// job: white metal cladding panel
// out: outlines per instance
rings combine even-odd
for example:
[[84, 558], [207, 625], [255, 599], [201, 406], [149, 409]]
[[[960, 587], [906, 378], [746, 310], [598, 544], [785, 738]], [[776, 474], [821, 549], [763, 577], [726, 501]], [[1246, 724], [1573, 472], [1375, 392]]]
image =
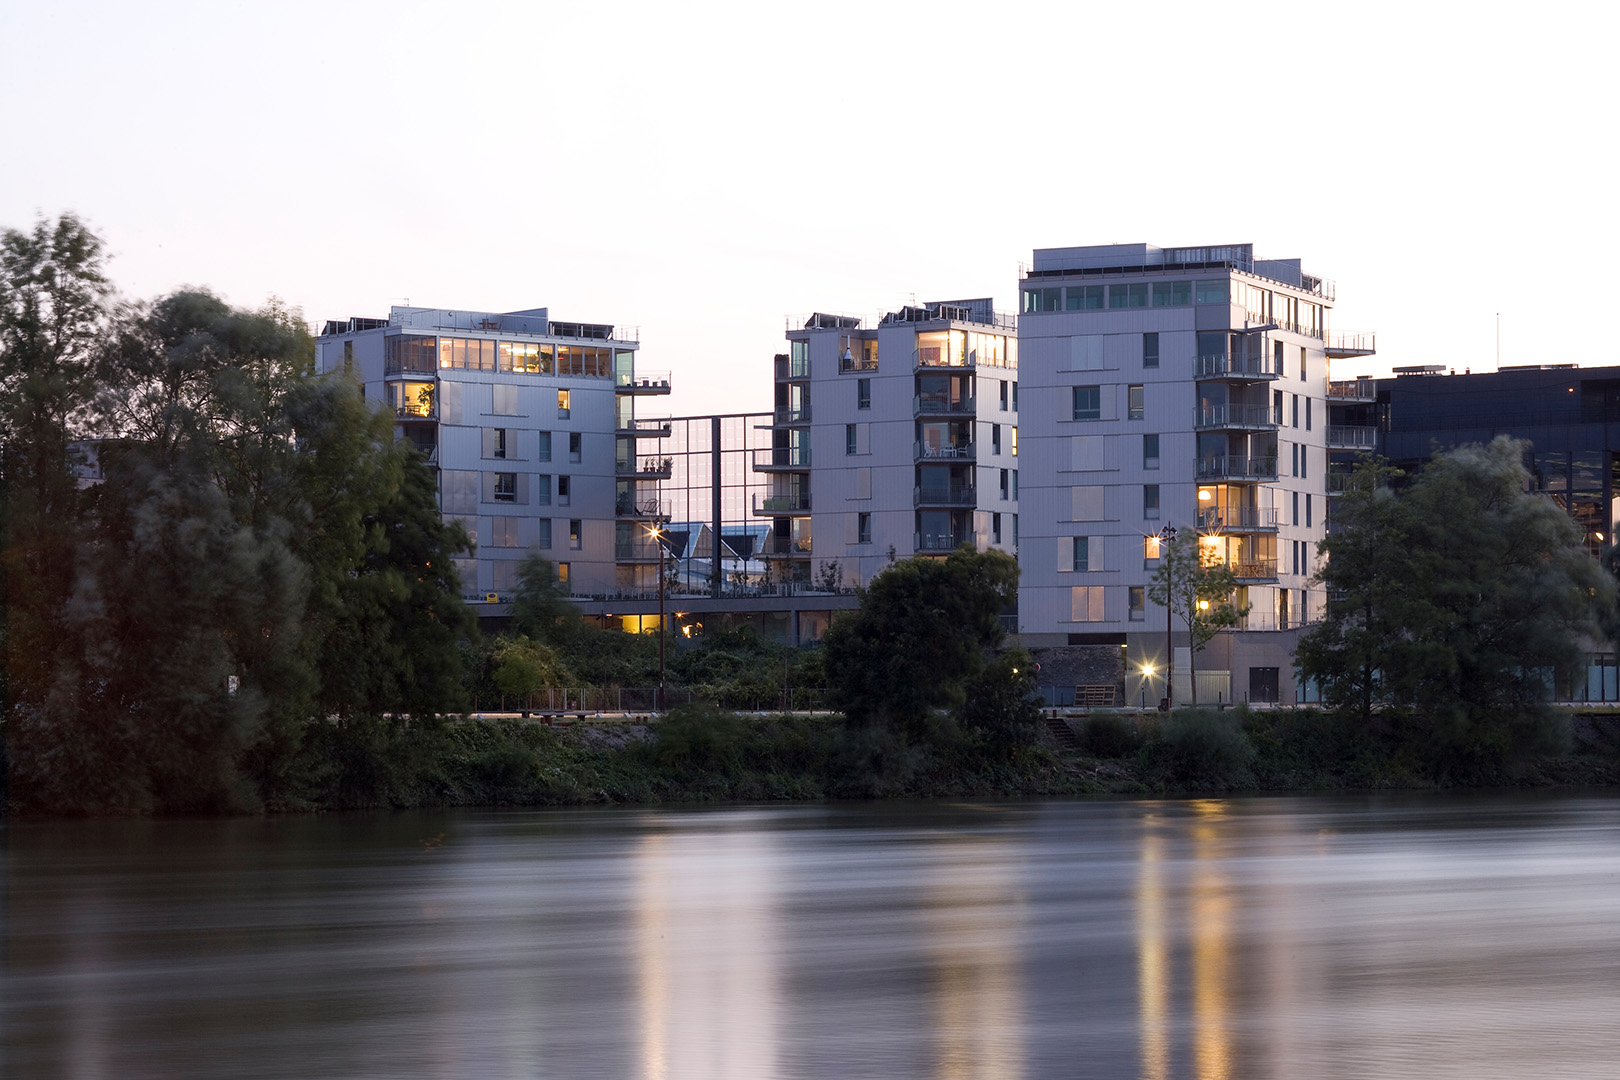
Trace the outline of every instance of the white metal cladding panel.
[[439, 463], [442, 468], [457, 469], [482, 469], [482, 429], [478, 427], [441, 423], [438, 428]]

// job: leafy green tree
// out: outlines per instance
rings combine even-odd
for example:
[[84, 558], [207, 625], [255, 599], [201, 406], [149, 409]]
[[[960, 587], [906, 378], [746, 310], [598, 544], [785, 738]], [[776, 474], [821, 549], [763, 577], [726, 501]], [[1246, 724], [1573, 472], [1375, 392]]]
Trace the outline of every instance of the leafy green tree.
[[966, 701], [971, 687], [984, 694], [995, 690], [981, 680], [1004, 636], [999, 616], [1015, 599], [1019, 569], [1012, 557], [995, 550], [980, 553], [963, 548], [944, 559], [916, 558], [901, 560], [877, 574], [862, 593], [860, 608], [835, 618], [824, 639], [825, 663], [835, 707], [842, 711], [850, 728], [885, 728], [911, 743], [926, 743], [942, 735], [941, 725]]
[[492, 680], [501, 694], [511, 696], [525, 703], [535, 691], [548, 687], [567, 687], [572, 680], [571, 673], [564, 667], [551, 647], [524, 637], [502, 639], [492, 652]]
[[1192, 705], [1197, 705], [1196, 656], [1220, 630], [1236, 626], [1249, 610], [1235, 604], [1236, 580], [1230, 568], [1205, 548], [1192, 530], [1182, 530], [1161, 545], [1160, 561], [1147, 589], [1149, 598], [1181, 620], [1188, 629], [1190, 643], [1189, 656], [1192, 669], [1189, 673]]
[[1334, 531], [1321, 545], [1327, 561], [1317, 577], [1331, 595], [1326, 619], [1305, 636], [1296, 659], [1303, 675], [1318, 680], [1328, 704], [1369, 714], [1374, 699], [1408, 709], [1406, 736], [1440, 777], [1478, 777], [1492, 774], [1514, 758], [1554, 748], [1556, 727], [1547, 723], [1548, 677], [1569, 677], [1581, 662], [1584, 643], [1597, 633], [1596, 615], [1614, 603], [1615, 583], [1586, 552], [1574, 524], [1557, 504], [1528, 490], [1524, 442], [1500, 436], [1488, 446], [1469, 446], [1435, 456], [1404, 491], [1377, 487], [1378, 465], [1364, 466], [1352, 498], [1341, 505]]

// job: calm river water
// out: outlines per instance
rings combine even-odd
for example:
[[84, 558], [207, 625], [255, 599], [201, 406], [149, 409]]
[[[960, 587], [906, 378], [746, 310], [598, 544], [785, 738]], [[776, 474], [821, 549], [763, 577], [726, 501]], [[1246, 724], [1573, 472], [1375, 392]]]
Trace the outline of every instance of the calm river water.
[[1620, 800], [1609, 798], [1403, 797], [807, 806], [681, 810], [408, 813], [259, 820], [0, 825], [0, 1076], [22, 1078], [702, 1078], [1136, 1078], [1603, 1077], [1620, 1075]]

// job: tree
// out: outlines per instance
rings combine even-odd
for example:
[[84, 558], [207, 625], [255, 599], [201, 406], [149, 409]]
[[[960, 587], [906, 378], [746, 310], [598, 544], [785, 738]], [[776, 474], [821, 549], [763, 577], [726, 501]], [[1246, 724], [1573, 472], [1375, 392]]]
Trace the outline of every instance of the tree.
[[1330, 591], [1327, 618], [1305, 636], [1296, 658], [1303, 676], [1318, 680], [1326, 703], [1370, 717], [1375, 700], [1410, 709], [1409, 733], [1430, 765], [1442, 776], [1487, 775], [1514, 757], [1550, 748], [1544, 713], [1550, 678], [1567, 677], [1580, 665], [1584, 641], [1596, 634], [1598, 613], [1613, 604], [1615, 583], [1586, 552], [1573, 522], [1553, 500], [1529, 491], [1524, 442], [1500, 436], [1488, 446], [1473, 445], [1436, 455], [1404, 491], [1379, 485], [1388, 472], [1380, 463], [1363, 464], [1336, 518], [1334, 532], [1320, 545], [1327, 560], [1317, 579]]
[[1011, 556], [995, 550], [980, 553], [963, 548], [942, 559], [918, 557], [902, 560], [880, 571], [861, 593], [860, 609], [837, 617], [824, 638], [825, 662], [835, 706], [842, 711], [849, 726], [856, 728], [885, 727], [913, 744], [935, 738], [945, 714], [960, 708], [1004, 639], [999, 616], [1015, 599], [1019, 567]]
[[1236, 626], [1249, 610], [1235, 605], [1236, 579], [1230, 568], [1200, 542], [1199, 537], [1190, 530], [1184, 530], [1161, 543], [1160, 561], [1147, 589], [1149, 598], [1183, 621], [1189, 632], [1192, 702], [1197, 705], [1196, 654], [1203, 649], [1219, 630]]

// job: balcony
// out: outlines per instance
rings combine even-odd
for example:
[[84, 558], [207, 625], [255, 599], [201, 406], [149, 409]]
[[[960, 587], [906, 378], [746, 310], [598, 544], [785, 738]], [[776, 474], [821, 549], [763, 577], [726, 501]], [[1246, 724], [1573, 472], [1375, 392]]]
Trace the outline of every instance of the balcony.
[[670, 373], [665, 372], [639, 374], [635, 376], [621, 376], [616, 379], [615, 394], [640, 396], [665, 395], [671, 393]]
[[791, 537], [770, 536], [766, 538], [760, 554], [769, 557], [808, 557], [811, 552], [811, 542], [809, 538], [796, 539]]
[[1242, 508], [1202, 508], [1197, 515], [1197, 527], [1200, 532], [1212, 534], [1226, 532], [1256, 532], [1275, 531], [1279, 524], [1277, 509], [1273, 507], [1263, 508], [1246, 507]]
[[617, 476], [621, 478], [633, 477], [646, 480], [665, 480], [670, 478], [672, 473], [672, 458], [649, 456], [630, 460], [617, 460], [615, 470]]
[[1375, 448], [1377, 429], [1373, 427], [1343, 426], [1330, 426], [1328, 430], [1328, 448], [1334, 450], [1351, 450], [1370, 451]]
[[427, 403], [407, 403], [396, 407], [396, 418], [403, 420], [429, 420], [436, 419], [436, 407], [431, 401]]
[[1277, 577], [1277, 561], [1273, 559], [1234, 561], [1229, 564], [1229, 569], [1240, 583], [1251, 583], [1275, 581]]
[[927, 554], [948, 554], [954, 551], [965, 542], [971, 539], [971, 535], [952, 532], [946, 533], [913, 533], [913, 552]]
[[811, 416], [811, 410], [809, 404], [796, 408], [776, 409], [773, 414], [773, 425], [778, 426], [801, 424], [810, 422]]
[[920, 486], [914, 487], [914, 507], [974, 507], [977, 503], [977, 495], [976, 486], [971, 484], [954, 484], [940, 487]]
[[1196, 378], [1214, 378], [1249, 381], [1272, 380], [1281, 377], [1273, 357], [1234, 357], [1218, 354], [1198, 357], [1195, 362]]
[[1354, 380], [1338, 381], [1330, 381], [1327, 385], [1327, 397], [1331, 403], [1373, 403], [1376, 399], [1376, 389], [1373, 379], [1359, 378]]
[[839, 373], [864, 372], [870, 372], [878, 370], [878, 362], [875, 357], [857, 356], [849, 353], [839, 358]]
[[659, 562], [661, 545], [659, 541], [648, 536], [637, 536], [629, 540], [615, 539], [615, 561], [620, 562]]
[[629, 493], [623, 493], [616, 498], [616, 516], [623, 518], [631, 518], [655, 520], [668, 520], [670, 516], [671, 504], [654, 498], [644, 498], [638, 499]]
[[953, 460], [970, 461], [975, 459], [975, 451], [974, 442], [968, 441], [939, 445], [932, 445], [918, 440], [914, 445], [914, 460]]
[[810, 365], [808, 359], [791, 360], [785, 357], [781, 357], [775, 360], [775, 381], [791, 381], [808, 379], [810, 375]]
[[1197, 479], [1201, 481], [1230, 480], [1277, 480], [1277, 459], [1273, 457], [1252, 457], [1237, 455], [1217, 455], [1200, 458], [1197, 467]]
[[1243, 430], [1274, 430], [1280, 426], [1280, 419], [1268, 405], [1245, 405], [1214, 406], [1195, 410], [1194, 426], [1196, 430], [1238, 429]]
[[954, 401], [931, 396], [916, 395], [913, 399], [913, 415], [963, 415], [970, 416], [976, 414], [976, 398], [970, 397]]
[[782, 470], [801, 470], [809, 467], [811, 459], [810, 449], [807, 445], [800, 447], [781, 447], [755, 450], [753, 456], [753, 468], [757, 471]]
[[951, 355], [946, 349], [937, 347], [928, 347], [914, 350], [913, 368], [920, 369], [953, 368], [968, 369], [976, 367], [975, 357], [971, 353], [955, 356]]
[[616, 427], [616, 434], [621, 436], [640, 437], [670, 437], [672, 430], [672, 424], [670, 418], [631, 418], [626, 426]]
[[753, 499], [753, 514], [763, 516], [777, 516], [810, 513], [811, 503], [808, 493], [792, 493], [790, 494], [766, 495], [756, 494]]
[[1330, 335], [1326, 341], [1325, 348], [1327, 356], [1331, 359], [1351, 358], [1374, 355], [1376, 351], [1376, 334], [1372, 332], [1363, 332], [1351, 333], [1347, 332]]

